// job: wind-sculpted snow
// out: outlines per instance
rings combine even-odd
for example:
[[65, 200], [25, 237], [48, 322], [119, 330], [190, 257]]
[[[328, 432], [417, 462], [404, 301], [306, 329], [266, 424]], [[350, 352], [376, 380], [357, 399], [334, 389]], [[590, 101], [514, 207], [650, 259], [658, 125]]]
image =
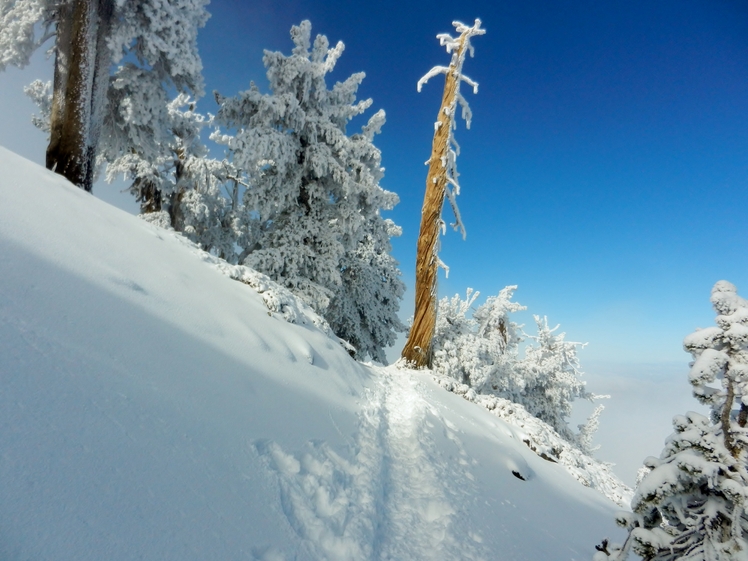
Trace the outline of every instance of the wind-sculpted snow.
[[[367, 561], [437, 559], [583, 560], [602, 534], [615, 538], [614, 505], [598, 493], [579, 484], [559, 465], [541, 459], [522, 442], [516, 428], [436, 384], [428, 373], [358, 364], [297, 303], [277, 304], [288, 297], [257, 275], [249, 284], [229, 279], [216, 260], [179, 235], [139, 220], [99, 201], [54, 174], [0, 148], [0, 392], [0, 559], [50, 561], [157, 559], [161, 561], [222, 561], [238, 559], [273, 561], [345, 559]], [[252, 274], [237, 268], [231, 276], [245, 280]], [[305, 321], [288, 322], [289, 310]]]

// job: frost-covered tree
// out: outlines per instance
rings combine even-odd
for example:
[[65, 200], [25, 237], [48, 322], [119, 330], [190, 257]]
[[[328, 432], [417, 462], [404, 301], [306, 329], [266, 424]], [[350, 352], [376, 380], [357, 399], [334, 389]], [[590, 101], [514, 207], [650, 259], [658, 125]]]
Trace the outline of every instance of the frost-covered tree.
[[404, 290], [397, 263], [391, 255], [390, 236], [399, 235], [399, 229], [390, 221], [384, 221], [383, 225], [388, 229], [379, 235], [366, 234], [353, 250], [341, 258], [341, 283], [324, 314], [333, 331], [341, 338], [349, 342], [356, 350], [355, 356], [361, 360], [367, 356], [386, 365], [385, 347], [394, 345], [396, 333], [406, 331], [397, 314]]
[[623, 545], [609, 544], [607, 540], [597, 547], [596, 561], [626, 559], [631, 551], [649, 561], [748, 561], [748, 515], [746, 509], [748, 498], [748, 368], [748, 302], [737, 295], [736, 286], [722, 280], [713, 287], [711, 301], [717, 313], [717, 326], [698, 330], [684, 339], [684, 347], [694, 357], [689, 376], [695, 397], [702, 403], [711, 406], [711, 418], [692, 412], [673, 418], [674, 432], [667, 440], [659, 458], [650, 457], [644, 461], [648, 472], [640, 481], [631, 506], [634, 513], [621, 513], [616, 521], [630, 531]]
[[445, 74], [444, 93], [436, 121], [428, 172], [417, 249], [414, 317], [402, 355], [406, 362], [419, 368], [432, 365], [432, 345], [436, 322], [437, 275], [440, 262], [438, 256], [440, 232], [443, 228], [442, 208], [445, 197], [449, 200], [455, 215], [454, 227], [461, 230], [464, 238], [465, 232], [455, 198], [460, 189], [456, 164], [459, 147], [453, 135], [458, 107], [462, 108], [462, 115], [468, 129], [473, 115], [467, 102], [460, 92], [461, 81], [467, 82], [477, 94], [478, 85], [461, 72], [467, 54], [474, 55], [470, 38], [486, 33], [477, 18], [472, 28], [460, 22], [452, 22], [460, 36], [454, 38], [447, 33], [436, 35], [440, 42], [452, 56], [449, 67], [436, 66], [420, 79], [417, 86], [418, 91], [430, 78], [439, 74]]
[[237, 242], [241, 249], [240, 262], [262, 272], [294, 292], [328, 320], [338, 336], [357, 345], [359, 357], [370, 356], [383, 360], [382, 347], [393, 343], [395, 332], [403, 329], [396, 315], [404, 289], [397, 266], [390, 254], [390, 237], [399, 234], [399, 228], [381, 216], [381, 211], [393, 208], [398, 201], [398, 196], [381, 188], [381, 154], [372, 142], [385, 120], [384, 111], [376, 112], [358, 134], [346, 135], [347, 123], [370, 107], [372, 100], [355, 101], [364, 73], [357, 73], [328, 89], [326, 80], [344, 49], [342, 41], [330, 49], [327, 38], [319, 34], [311, 45], [311, 24], [306, 20], [290, 31], [295, 46], [290, 57], [279, 52], [266, 52], [264, 58], [271, 93], [265, 95], [254, 85], [234, 98], [217, 96], [220, 106], [215, 120], [234, 135], [215, 133], [213, 139], [228, 146], [234, 166], [245, 171], [249, 187], [244, 191], [243, 202], [246, 213], [246, 234]]
[[112, 181], [118, 174], [132, 180], [131, 190], [141, 205], [141, 217], [148, 221], [172, 228], [184, 234], [207, 251], [212, 252], [230, 262], [236, 262], [235, 243], [240, 234], [241, 212], [238, 197], [239, 185], [236, 171], [230, 163], [209, 158], [207, 148], [201, 139], [201, 132], [212, 123], [212, 116], [205, 117], [197, 112], [195, 102], [183, 93], [166, 105], [166, 114], [159, 118], [161, 136], [156, 144], [134, 145], [128, 152], [110, 151], [105, 145], [101, 158], [111, 160], [107, 166], [107, 179]]
[[[9, 65], [24, 67], [36, 49], [53, 37], [55, 62], [48, 126], [50, 137], [46, 158], [46, 165], [86, 190], [91, 190], [101, 141], [109, 144], [109, 152], [129, 150], [133, 145], [133, 135], [120, 129], [105, 126], [105, 115], [112, 115], [145, 132], [139, 140], [152, 143], [161, 128], [156, 122], [164, 110], [167, 87], [200, 95], [202, 91], [201, 65], [196, 46], [197, 29], [207, 21], [206, 0], [6, 0], [0, 4], [0, 71]], [[127, 61], [111, 72], [126, 56]]]
[[[559, 327], [549, 328], [547, 318], [534, 315], [538, 334], [526, 336], [535, 343], [527, 346], [524, 358], [517, 363], [514, 383], [504, 390], [508, 398], [524, 405], [529, 412], [552, 426], [557, 432], [569, 440], [577, 438], [568, 427], [568, 419], [571, 414], [573, 402], [578, 399], [592, 399], [598, 397], [586, 391], [586, 383], [579, 378], [581, 372], [576, 350], [584, 344], [564, 340], [566, 333], [555, 333]], [[581, 442], [583, 448], [590, 449], [589, 434], [594, 433], [597, 417], [602, 410], [601, 404], [586, 425], [582, 425]]]
[[[517, 286], [509, 286], [473, 310], [473, 305], [479, 294], [469, 289], [464, 300], [457, 295], [451, 299], [444, 298], [439, 302], [433, 346], [432, 368], [438, 374], [451, 377], [469, 386], [478, 394], [499, 396], [523, 406], [528, 412], [551, 426], [561, 437], [587, 451], [591, 451], [591, 436], [594, 432], [602, 406], [598, 407], [588, 422], [575, 434], [567, 424], [574, 400], [600, 398], [586, 391], [585, 384], [579, 377], [581, 373], [577, 353], [580, 344], [566, 341], [564, 333], [556, 334], [558, 327], [550, 329], [545, 318], [535, 317], [538, 335], [528, 335], [511, 319], [510, 314], [527, 308], [511, 300]], [[520, 344], [528, 339], [532, 342], [524, 349], [524, 356], [520, 356]]]
[[510, 319], [510, 314], [527, 308], [511, 300], [516, 286], [505, 287], [497, 296], [489, 297], [486, 302], [472, 312], [472, 306], [481, 293], [468, 289], [465, 300], [456, 295], [451, 299], [445, 298], [439, 301], [436, 326], [433, 341], [433, 370], [456, 379], [470, 386], [480, 393], [489, 393], [493, 391], [503, 391], [510, 385], [504, 381], [513, 375], [513, 367], [518, 359], [518, 345], [523, 339], [521, 327]]

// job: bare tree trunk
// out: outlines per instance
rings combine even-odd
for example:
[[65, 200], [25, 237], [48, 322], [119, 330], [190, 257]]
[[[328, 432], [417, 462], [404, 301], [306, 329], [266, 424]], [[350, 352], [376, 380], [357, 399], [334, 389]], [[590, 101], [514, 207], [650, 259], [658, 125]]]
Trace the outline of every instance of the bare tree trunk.
[[90, 122], [87, 143], [87, 163], [86, 190], [91, 191], [96, 169], [96, 159], [101, 129], [107, 105], [107, 94], [109, 82], [111, 58], [109, 52], [107, 41], [111, 33], [113, 22], [115, 0], [93, 0], [97, 5], [97, 28], [95, 50], [95, 62], [90, 101]]
[[179, 232], [183, 232], [184, 228], [184, 213], [181, 207], [181, 202], [185, 192], [183, 177], [184, 177], [184, 163], [185, 153], [184, 149], [180, 148], [177, 151], [177, 157], [175, 161], [175, 190], [170, 196], [169, 212], [171, 224], [175, 231]]
[[726, 372], [725, 376], [727, 379], [727, 393], [721, 414], [720, 421], [723, 434], [723, 438], [726, 448], [730, 451], [733, 456], [737, 458], [739, 450], [734, 443], [731, 431], [731, 413], [735, 395], [734, 390], [733, 381], [729, 377], [731, 372]]
[[82, 87], [75, 87], [76, 78], [79, 78], [81, 70], [82, 33], [85, 32], [88, 16], [85, 2], [79, 0], [74, 2], [62, 3], [58, 16], [56, 40], [56, 53], [52, 104], [50, 120], [50, 140], [46, 155], [46, 164], [48, 168], [64, 176], [77, 185], [82, 185], [85, 177], [85, 171], [82, 167], [85, 160], [84, 154], [85, 148], [82, 132], [76, 124], [76, 116], [86, 104], [81, 104]]
[[[414, 321], [401, 357], [411, 365], [417, 368], [431, 367], [431, 348], [436, 320], [438, 258], [437, 252], [441, 225], [441, 215], [447, 184], [447, 167], [450, 131], [454, 117], [449, 108], [455, 107], [455, 97], [458, 90], [459, 74], [453, 60], [446, 75], [443, 97], [437, 120], [426, 183], [426, 191], [422, 211], [422, 217], [417, 247]], [[466, 43], [466, 31], [459, 38], [458, 60], [463, 53]]]
[[106, 37], [110, 31], [114, 5], [112, 0], [72, 0], [60, 6], [57, 23], [56, 54], [52, 104], [50, 120], [50, 140], [46, 155], [46, 166], [64, 176], [74, 184], [90, 192], [92, 186], [98, 135], [108, 80], [109, 60], [106, 44]]

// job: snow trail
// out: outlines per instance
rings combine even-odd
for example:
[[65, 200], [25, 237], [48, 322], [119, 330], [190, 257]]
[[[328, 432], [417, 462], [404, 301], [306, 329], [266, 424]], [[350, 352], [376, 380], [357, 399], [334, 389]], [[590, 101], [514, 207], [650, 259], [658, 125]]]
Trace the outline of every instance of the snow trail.
[[[484, 559], [477, 538], [455, 530], [457, 520], [466, 518], [465, 497], [470, 494], [465, 482], [472, 480], [465, 468], [469, 463], [455, 430], [424, 398], [415, 379], [408, 372], [374, 367], [372, 384], [359, 417], [359, 426], [350, 461], [323, 442], [308, 442], [304, 451], [293, 454], [286, 453], [276, 442], [257, 442], [255, 447], [278, 477], [283, 510], [290, 524], [316, 557], [340, 561], [356, 560], [441, 559], [447, 558]], [[455, 447], [459, 460], [451, 463], [445, 461], [432, 436], [433, 431], [442, 431]]]

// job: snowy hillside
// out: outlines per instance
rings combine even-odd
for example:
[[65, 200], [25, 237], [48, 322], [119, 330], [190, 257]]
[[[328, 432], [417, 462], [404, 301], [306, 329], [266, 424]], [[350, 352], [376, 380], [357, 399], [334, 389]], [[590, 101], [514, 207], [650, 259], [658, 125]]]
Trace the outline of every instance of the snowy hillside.
[[438, 386], [428, 374], [360, 365], [311, 321], [290, 324], [249, 285], [230, 279], [211, 258], [171, 232], [161, 230], [104, 203], [45, 170], [0, 147], [0, 559], [17, 560], [296, 560], [439, 559], [588, 560], [602, 537], [622, 538], [613, 521], [617, 506], [576, 481], [559, 465], [542, 459], [521, 442], [521, 433], [489, 412]]

